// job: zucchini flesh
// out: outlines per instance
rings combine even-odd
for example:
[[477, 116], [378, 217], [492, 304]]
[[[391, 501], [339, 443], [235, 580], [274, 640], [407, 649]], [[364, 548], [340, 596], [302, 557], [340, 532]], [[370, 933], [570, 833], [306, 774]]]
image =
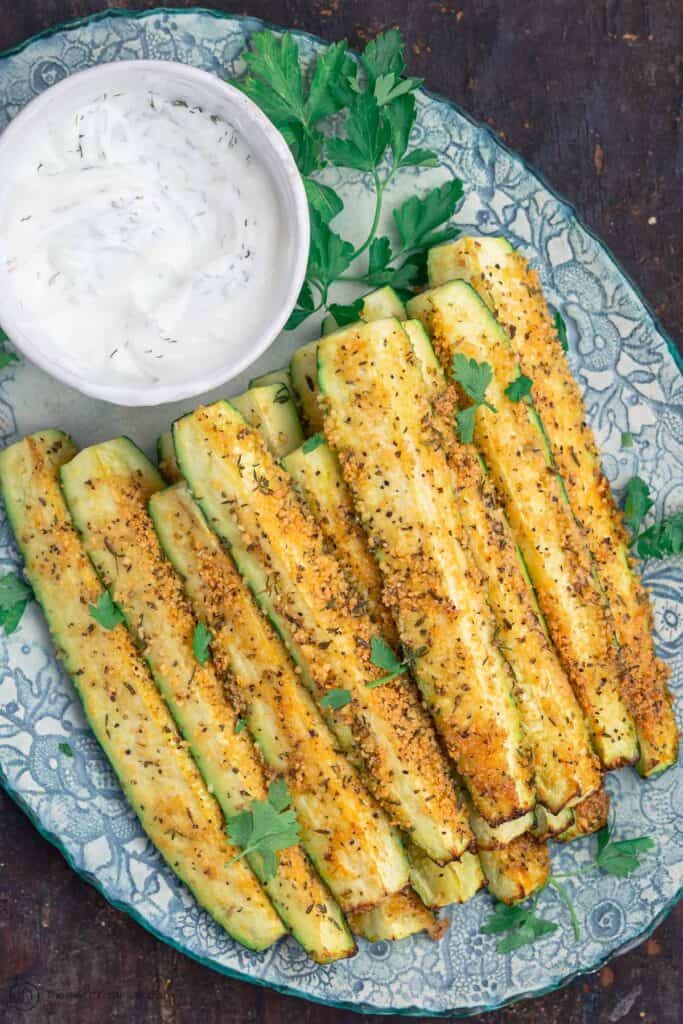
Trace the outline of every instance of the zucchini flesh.
[[[262, 762], [247, 731], [236, 733], [238, 715], [226, 698], [223, 685], [210, 661], [200, 665], [193, 653], [193, 638], [196, 622], [184, 596], [179, 578], [161, 551], [147, 507], [148, 499], [164, 485], [146, 456], [124, 437], [82, 451], [62, 469], [62, 484], [69, 509], [89, 555], [124, 615], [130, 630], [142, 648], [157, 683], [207, 783], [226, 816], [249, 809], [254, 800], [263, 800], [267, 794]], [[354, 947], [340, 910], [298, 845], [279, 852], [277, 874], [263, 884], [283, 920], [312, 958], [322, 963], [352, 954]], [[257, 852], [247, 857], [256, 874], [261, 878], [261, 859]]]
[[583, 528], [605, 593], [610, 604], [625, 666], [621, 690], [636, 725], [639, 744], [638, 770], [646, 777], [661, 772], [677, 760], [678, 732], [667, 683], [668, 669], [655, 655], [652, 614], [648, 595], [631, 560], [621, 512], [617, 508], [601, 466], [599, 451], [593, 433], [586, 421], [582, 396], [559, 340], [536, 273], [526, 260], [503, 238], [465, 238], [435, 251], [429, 278], [464, 277], [476, 288], [507, 332], [523, 372], [533, 380], [534, 401], [551, 447], [554, 462], [563, 477], [572, 510]]
[[291, 377], [289, 368], [285, 367], [250, 379], [249, 384], [249, 388], [255, 388], [274, 384], [278, 385], [285, 384], [291, 394], [292, 390]]
[[283, 382], [256, 387], [252, 387], [243, 394], [230, 399], [232, 405], [239, 410], [249, 424], [262, 432], [267, 439], [269, 447], [276, 457], [280, 458], [301, 445], [304, 439], [303, 432], [289, 386]]
[[563, 488], [554, 467], [548, 463], [533, 411], [525, 402], [513, 402], [505, 395], [505, 387], [518, 377], [518, 368], [507, 337], [477, 293], [464, 281], [455, 281], [426, 292], [409, 302], [409, 311], [424, 323], [431, 335], [441, 364], [449, 371], [455, 351], [490, 365], [494, 374], [486, 396], [497, 412], [481, 407], [476, 411], [474, 441], [483, 455], [524, 558], [558, 654], [586, 716], [594, 746], [605, 769], [633, 763], [637, 756], [636, 729], [620, 693], [620, 667], [611, 618], [593, 573], [591, 558], [579, 529], [566, 502]]
[[527, 898], [529, 894], [545, 885], [550, 873], [550, 858], [547, 845], [535, 839], [531, 834], [527, 833], [508, 846], [495, 851], [480, 850], [480, 857], [485, 873], [490, 880], [489, 884], [497, 899], [507, 904], [512, 904]]
[[609, 817], [610, 799], [606, 790], [604, 785], [574, 809], [574, 819], [572, 824], [563, 832], [556, 836], [558, 842], [568, 842], [594, 833], [607, 826]]
[[533, 809], [535, 798], [530, 759], [513, 693], [513, 677], [495, 641], [495, 623], [486, 599], [482, 577], [471, 562], [464, 527], [454, 504], [453, 479], [440, 440], [433, 428], [426, 387], [406, 334], [394, 319], [353, 326], [321, 340], [318, 351], [319, 385], [324, 399], [326, 435], [338, 455], [357, 510], [377, 554], [385, 583], [385, 600], [392, 611], [418, 683], [449, 754], [467, 786], [477, 813], [492, 827], [520, 819]]
[[127, 630], [121, 625], [107, 631], [93, 619], [88, 609], [103, 595], [103, 589], [72, 525], [59, 484], [59, 471], [78, 451], [69, 438], [58, 430], [47, 430], [23, 439], [0, 453], [0, 485], [12, 527], [25, 560], [26, 574], [43, 609], [59, 655], [75, 685], [88, 720], [142, 826], [170, 868], [185, 883], [203, 908], [236, 940], [254, 950], [263, 950], [283, 936], [285, 928], [244, 859], [228, 864], [238, 852], [226, 839], [222, 816], [176, 728], [172, 718]]
[[537, 826], [543, 836], [568, 827], [567, 815], [554, 824], [551, 817], [586, 797], [601, 785], [600, 764], [593, 753], [584, 716], [565, 673], [538, 616], [533, 592], [506, 516], [500, 506], [491, 481], [473, 446], [459, 443], [454, 428], [457, 399], [455, 388], [448, 384], [421, 323], [409, 320], [404, 326], [429, 392], [434, 421], [440, 432], [455, 481], [458, 505], [467, 534], [470, 550], [486, 582], [489, 603], [495, 615], [498, 641], [515, 676], [517, 698], [534, 759], [534, 772], [539, 801]]
[[268, 587], [255, 593], [258, 603], [274, 620], [294, 658], [307, 669], [306, 679], [318, 701], [332, 688], [347, 688], [353, 700], [327, 717], [344, 749], [353, 749], [365, 767], [364, 780], [386, 811], [433, 859], [443, 862], [457, 858], [471, 843], [472, 835], [432, 727], [410, 682], [398, 679], [379, 687], [367, 686], [383, 674], [370, 660], [370, 642], [376, 630], [336, 559], [326, 553], [323, 536], [306, 513], [283, 469], [275, 461], [260, 437], [227, 402], [218, 402], [179, 419], [174, 425], [175, 452], [181, 469], [210, 525], [230, 546], [239, 569], [249, 582], [253, 563], [271, 579]]
[[366, 294], [363, 298], [363, 304], [361, 312], [361, 319], [368, 322], [389, 317], [393, 317], [400, 320], [404, 320], [406, 316], [405, 306], [393, 288], [388, 285]]
[[390, 645], [394, 646], [398, 640], [394, 622], [382, 600], [382, 577], [378, 566], [369, 549], [366, 536], [354, 512], [350, 493], [342, 475], [338, 460], [322, 435], [314, 435], [315, 448], [310, 441], [286, 456], [282, 463], [319, 526], [332, 551], [341, 563], [347, 567], [359, 592], [366, 601], [369, 613], [378, 626], [381, 633]]
[[350, 924], [353, 931], [371, 942], [386, 941], [398, 941], [425, 930], [431, 939], [441, 939], [448, 928], [448, 920], [438, 920], [433, 912], [424, 905], [414, 891], [409, 890], [393, 895], [371, 910], [350, 916]]
[[459, 860], [443, 865], [437, 864], [409, 840], [406, 845], [410, 868], [411, 885], [426, 906], [432, 909], [440, 908], [456, 903], [464, 903], [473, 897], [484, 885], [485, 881], [478, 854], [468, 851]]
[[318, 401], [317, 378], [317, 353], [318, 339], [298, 349], [293, 355], [290, 366], [290, 371], [293, 390], [302, 419], [307, 429], [307, 434], [315, 434], [321, 432], [323, 425], [323, 417]]
[[385, 815], [361, 784], [356, 772], [336, 746], [310, 695], [298, 677], [284, 647], [260, 611], [224, 548], [209, 526], [183, 483], [152, 495], [149, 509], [163, 549], [179, 575], [197, 618], [206, 624], [212, 635], [212, 657], [219, 675], [227, 682], [233, 703], [240, 711], [270, 768], [286, 778], [302, 831], [302, 844], [345, 913], [372, 908], [387, 896], [402, 890], [409, 881], [405, 854]]
[[182, 479], [175, 457], [172, 432], [168, 431], [160, 435], [157, 441], [157, 458], [159, 470], [165, 481], [172, 484], [177, 482]]

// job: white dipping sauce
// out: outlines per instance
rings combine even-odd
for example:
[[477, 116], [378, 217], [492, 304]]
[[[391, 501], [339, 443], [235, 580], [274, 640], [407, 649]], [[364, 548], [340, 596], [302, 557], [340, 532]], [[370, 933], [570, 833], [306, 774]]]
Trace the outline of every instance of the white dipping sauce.
[[276, 280], [288, 271], [281, 263], [285, 248], [279, 195], [269, 173], [230, 124], [209, 112], [140, 88], [106, 95], [56, 115], [43, 137], [30, 138], [19, 162], [3, 171], [0, 235], [0, 258], [20, 306], [22, 326], [31, 332], [39, 347], [66, 367], [108, 383], [172, 383], [216, 369], [240, 351], [281, 294]]

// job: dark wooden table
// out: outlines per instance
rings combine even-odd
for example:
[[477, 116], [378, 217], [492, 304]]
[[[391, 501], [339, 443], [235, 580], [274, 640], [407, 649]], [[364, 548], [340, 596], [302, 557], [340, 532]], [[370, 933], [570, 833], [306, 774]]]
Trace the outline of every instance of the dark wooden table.
[[[411, 72], [425, 77], [428, 87], [450, 97], [493, 127], [575, 204], [584, 220], [602, 237], [641, 287], [670, 335], [683, 337], [682, 227], [683, 133], [681, 122], [681, 66], [683, 23], [679, 0], [390, 0], [253, 0], [247, 9], [220, 2], [206, 5], [240, 11], [337, 39], [347, 35], [355, 46], [383, 28], [398, 24], [407, 38]], [[70, 871], [58, 853], [43, 840], [4, 794], [0, 798], [0, 1021], [65, 1024], [257, 1024], [339, 1024], [359, 1019], [351, 1013], [326, 1009], [220, 977], [168, 949], [111, 906]], [[581, 1024], [679, 1024], [683, 1016], [679, 951], [683, 937], [683, 904], [669, 918], [640, 948], [553, 995], [474, 1019], [499, 1024], [506, 1022]], [[0, 50], [56, 23], [124, 3], [96, 0], [0, 0]], [[128, 5], [140, 9], [157, 5], [144, 1]]]

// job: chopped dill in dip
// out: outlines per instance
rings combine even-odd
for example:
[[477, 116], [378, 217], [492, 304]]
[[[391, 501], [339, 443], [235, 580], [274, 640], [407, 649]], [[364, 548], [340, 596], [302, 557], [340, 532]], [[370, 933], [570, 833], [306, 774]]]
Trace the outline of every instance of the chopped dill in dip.
[[180, 100], [172, 100], [141, 87], [105, 94], [54, 115], [47, 131], [29, 138], [19, 162], [3, 171], [0, 231], [0, 260], [19, 305], [22, 326], [30, 330], [40, 349], [69, 369], [109, 383], [146, 386], [154, 382], [171, 383], [221, 367], [232, 355], [245, 351], [265, 313], [277, 304], [288, 259], [279, 195], [268, 171], [231, 124], [214, 114]]

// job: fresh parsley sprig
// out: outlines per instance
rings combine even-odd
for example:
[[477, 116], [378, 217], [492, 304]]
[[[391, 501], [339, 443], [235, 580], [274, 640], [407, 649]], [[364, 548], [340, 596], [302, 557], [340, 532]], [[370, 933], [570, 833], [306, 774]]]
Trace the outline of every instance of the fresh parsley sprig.
[[475, 415], [478, 408], [484, 406], [493, 412], [497, 412], [496, 408], [486, 399], [486, 391], [493, 377], [492, 367], [486, 362], [478, 363], [474, 358], [469, 358], [462, 353], [457, 352], [453, 355], [452, 364], [452, 373], [454, 380], [458, 382], [473, 404], [456, 412], [456, 418], [459, 438], [464, 443], [471, 443], [473, 439]]
[[624, 520], [632, 535], [632, 546], [636, 554], [641, 558], [662, 559], [683, 554], [683, 508], [679, 508], [669, 516], [655, 523], [641, 532], [642, 524], [647, 514], [654, 505], [648, 485], [637, 475], [628, 480], [624, 504]]
[[192, 642], [194, 657], [201, 666], [205, 665], [210, 656], [210, 647], [212, 640], [212, 633], [203, 622], [199, 621], [194, 628]]
[[230, 841], [242, 849], [228, 864], [250, 855], [257, 854], [259, 858], [257, 872], [262, 881], [267, 882], [275, 876], [278, 867], [277, 852], [298, 844], [300, 837], [300, 827], [294, 811], [290, 806], [291, 800], [286, 780], [277, 779], [270, 783], [266, 800], [254, 800], [249, 809], [227, 818], [227, 831]]
[[107, 589], [100, 596], [96, 604], [89, 604], [89, 611], [93, 619], [100, 625], [107, 630], [111, 630], [124, 621], [124, 616], [122, 611], [114, 601]]
[[13, 633], [17, 628], [27, 605], [33, 598], [33, 591], [29, 584], [16, 574], [8, 574], [0, 579], [0, 626], [6, 635]]
[[0, 326], [0, 370], [14, 362], [18, 362], [18, 356], [12, 351], [7, 349], [6, 345], [9, 339], [5, 331]]
[[384, 670], [385, 674], [366, 683], [366, 687], [371, 689], [384, 684], [403, 674], [407, 668], [407, 662], [399, 660], [390, 646], [380, 637], [372, 637], [371, 642], [371, 660], [374, 665]]
[[[361, 310], [357, 304], [328, 306], [328, 290], [339, 279], [374, 288], [389, 284], [404, 292], [415, 286], [425, 263], [420, 254], [427, 247], [454, 237], [457, 229], [443, 226], [455, 211], [464, 191], [458, 178], [435, 188], [422, 197], [412, 196], [393, 212], [400, 245], [395, 253], [387, 236], [376, 237], [386, 192], [397, 172], [406, 168], [437, 165], [436, 153], [420, 146], [410, 150], [410, 138], [417, 114], [414, 92], [421, 84], [421, 79], [405, 76], [405, 47], [400, 31], [393, 29], [370, 41], [357, 61], [349, 55], [346, 41], [334, 44], [314, 60], [311, 75], [303, 75], [298, 48], [291, 35], [263, 31], [252, 36], [252, 49], [245, 54], [248, 75], [236, 84], [261, 107], [285, 136], [302, 175], [311, 212], [311, 242], [307, 277], [287, 326], [292, 330], [317, 311], [329, 308], [339, 327], [351, 322]], [[371, 176], [375, 195], [374, 210], [369, 230], [361, 243], [355, 246], [330, 228], [330, 223], [344, 208], [343, 200], [334, 190], [314, 177], [329, 164], [352, 169]], [[351, 264], [368, 250], [368, 268], [361, 274], [348, 275]], [[335, 126], [328, 120], [334, 115], [338, 116]]]
[[324, 694], [320, 701], [320, 706], [336, 711], [348, 705], [352, 701], [352, 696], [349, 690], [344, 688], [332, 688]]
[[615, 877], [622, 878], [629, 876], [641, 865], [643, 856], [657, 845], [651, 837], [641, 837], [615, 841], [613, 828], [605, 827], [597, 835], [598, 846], [594, 862], [573, 872], [560, 875], [551, 874], [543, 887], [538, 890], [526, 904], [516, 904], [511, 906], [496, 902], [492, 915], [487, 920], [481, 930], [483, 934], [504, 934], [496, 947], [497, 952], [506, 953], [533, 943], [543, 937], [556, 931], [560, 927], [557, 923], [543, 919], [536, 914], [536, 908], [543, 892], [548, 888], [555, 890], [567, 907], [576, 941], [580, 939], [580, 927], [578, 917], [569, 892], [559, 879], [571, 878], [597, 868]]

